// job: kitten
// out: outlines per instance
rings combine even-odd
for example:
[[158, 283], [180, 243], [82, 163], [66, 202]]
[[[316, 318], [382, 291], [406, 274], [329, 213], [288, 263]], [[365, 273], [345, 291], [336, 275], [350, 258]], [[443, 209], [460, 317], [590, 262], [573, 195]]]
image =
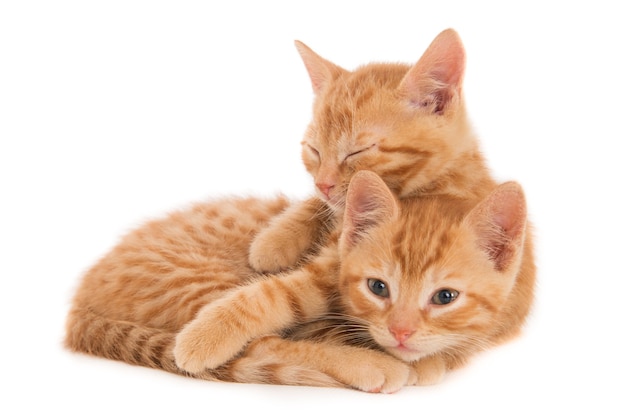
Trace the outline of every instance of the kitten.
[[458, 34], [449, 28], [438, 35], [415, 65], [372, 63], [350, 72], [324, 59], [300, 42], [295, 43], [309, 74], [315, 97], [312, 120], [302, 142], [302, 160], [316, 183], [317, 196], [292, 206], [271, 221], [269, 226], [256, 237], [250, 249], [249, 263], [259, 272], [275, 272], [293, 267], [306, 254], [315, 250], [342, 215], [346, 189], [353, 174], [362, 168], [378, 174], [399, 198], [418, 195], [446, 195], [479, 200], [496, 185], [489, 174], [468, 120], [462, 95], [462, 84], [465, 66], [465, 52]]
[[73, 350], [206, 379], [243, 382], [350, 387], [371, 392], [393, 392], [405, 385], [436, 383], [446, 371], [462, 365], [470, 355], [517, 334], [531, 305], [534, 274], [530, 240], [527, 235], [525, 200], [521, 188], [513, 182], [500, 185], [476, 206], [466, 199], [444, 196], [397, 199], [383, 181], [373, 172], [361, 171], [353, 176], [346, 198], [343, 225], [329, 235], [328, 244], [301, 269], [278, 275], [253, 277], [245, 256], [252, 236], [288, 206], [286, 200], [232, 199], [205, 203], [149, 223], [130, 233], [85, 275], [75, 295], [67, 323], [66, 346]]
[[[519, 330], [531, 304], [534, 275], [530, 237], [524, 232], [525, 210], [522, 190], [512, 183], [498, 187], [490, 177], [468, 125], [460, 90], [465, 56], [457, 34], [449, 29], [438, 36], [413, 68], [386, 64], [368, 65], [351, 74], [321, 58], [299, 43], [316, 95], [315, 116], [303, 144], [303, 160], [327, 201], [315, 198], [293, 206], [285, 200], [233, 199], [204, 204], [148, 224], [132, 233], [87, 273], [77, 292], [68, 318], [66, 345], [71, 349], [202, 378], [232, 381], [355, 387], [367, 391], [393, 392], [405, 384], [436, 382], [446, 371], [462, 364], [472, 353], [505, 339]], [[458, 276], [449, 287], [431, 288], [438, 282], [446, 284], [456, 271], [477, 269], [487, 278]], [[351, 281], [345, 272], [360, 265], [370, 265], [369, 276]], [[301, 268], [282, 275], [259, 277], [254, 272], [285, 269], [300, 260]], [[371, 306], [356, 296], [370, 297], [376, 295]], [[462, 313], [463, 317], [441, 315], [447, 311]], [[267, 239], [278, 239], [276, 245], [269, 245]], [[355, 171], [370, 169], [376, 174]]]
[[[150, 222], [133, 231], [86, 273], [78, 287], [67, 319], [65, 345], [72, 350], [164, 370], [183, 375], [191, 375], [190, 369], [181, 368], [176, 364], [173, 351], [177, 335], [207, 306], [224, 304], [233, 291], [266, 282], [248, 266], [247, 255], [251, 239], [269, 220], [289, 206], [285, 198], [269, 200], [250, 198], [233, 198], [208, 202], [174, 213], [163, 219]], [[408, 365], [386, 354], [374, 350], [337, 343], [321, 344], [312, 340], [288, 340], [275, 335], [259, 338], [251, 343], [239, 357], [217, 370], [193, 370], [193, 376], [203, 379], [242, 382], [324, 386], [349, 386], [367, 390], [395, 391], [416, 377]], [[337, 270], [336, 248], [333, 255], [322, 258], [303, 274], [318, 268], [326, 274]], [[268, 302], [279, 296], [283, 287], [281, 283], [268, 295]], [[275, 320], [273, 312], [266, 317], [268, 322]], [[323, 302], [316, 310], [322, 312], [326, 306]], [[226, 335], [215, 335], [220, 339], [226, 340]]]

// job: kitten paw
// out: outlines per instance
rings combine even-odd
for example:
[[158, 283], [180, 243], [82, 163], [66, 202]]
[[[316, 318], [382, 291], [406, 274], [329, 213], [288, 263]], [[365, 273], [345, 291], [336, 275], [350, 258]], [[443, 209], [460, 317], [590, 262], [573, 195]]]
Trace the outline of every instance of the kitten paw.
[[440, 358], [435, 356], [422, 359], [412, 365], [416, 378], [411, 385], [419, 385], [421, 386], [438, 384], [443, 378], [446, 372], [446, 367], [445, 362]]
[[344, 361], [345, 369], [345, 373], [343, 370], [344, 366], [338, 369], [341, 373], [335, 375], [335, 378], [348, 385], [359, 390], [371, 393], [393, 393], [398, 391], [405, 386], [409, 385], [415, 376], [409, 365], [394, 358], [381, 353], [375, 353], [374, 355], [370, 354], [368, 360], [362, 361], [356, 354], [353, 358], [359, 363], [352, 363], [352, 358]]
[[259, 234], [252, 242], [249, 252], [249, 262], [252, 268], [258, 272], [267, 273], [276, 273], [287, 269], [295, 265], [304, 251], [306, 246], [304, 242], [300, 242], [291, 235], [282, 231], [279, 232], [271, 229], [266, 229]]
[[366, 371], [366, 375], [357, 382], [356, 388], [371, 393], [393, 393], [398, 391], [405, 386], [407, 386], [410, 378], [411, 372], [408, 366], [404, 364], [398, 363], [391, 366], [387, 365], [374, 370]]
[[202, 315], [191, 322], [177, 335], [173, 353], [176, 364], [182, 370], [195, 374], [199, 373], [208, 369], [214, 369], [234, 358], [248, 343], [248, 339], [218, 320], [202, 319]]
[[419, 385], [418, 383], [419, 379], [417, 372], [414, 370], [412, 366], [409, 366], [409, 376], [406, 383], [406, 386], [410, 386]]

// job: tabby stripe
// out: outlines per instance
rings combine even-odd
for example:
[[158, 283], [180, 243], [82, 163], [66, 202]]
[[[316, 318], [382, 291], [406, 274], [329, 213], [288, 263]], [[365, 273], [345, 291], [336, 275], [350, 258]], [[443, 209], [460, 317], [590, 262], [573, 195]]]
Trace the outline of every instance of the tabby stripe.
[[175, 289], [195, 284], [227, 285], [226, 282], [238, 283], [241, 279], [237, 276], [232, 274], [227, 268], [216, 268], [208, 269], [206, 268], [202, 270], [194, 270], [193, 275], [187, 276], [179, 276], [163, 281], [163, 285], [168, 289]]
[[397, 186], [393, 188], [400, 188], [402, 191], [407, 185], [407, 183], [415, 177], [419, 171], [421, 171], [427, 162], [427, 160], [418, 160], [416, 161], [412, 161], [411, 164], [402, 165], [398, 167], [394, 168], [384, 169], [380, 172], [381, 177], [386, 178], [390, 181], [393, 181]]
[[228, 310], [229, 316], [225, 319], [241, 330], [246, 330], [253, 324], [249, 321], [254, 321], [261, 324], [266, 313], [260, 304], [261, 303], [255, 302], [256, 306], [252, 305], [247, 294], [239, 293], [234, 301], [233, 299], [232, 308]]
[[203, 261], [192, 259], [194, 258], [181, 259], [180, 254], [174, 253], [170, 250], [159, 249], [157, 252], [162, 258], [179, 268], [183, 268], [195, 270]]
[[294, 323], [299, 323], [305, 320], [305, 317], [302, 305], [298, 296], [293, 292], [291, 288], [287, 286], [284, 282], [279, 279], [274, 280], [274, 284], [280, 288], [277, 290], [284, 294], [286, 298], [292, 314]]
[[[103, 327], [104, 337], [104, 343], [102, 347], [104, 348], [103, 354], [105, 355], [110, 354], [113, 359], [123, 360], [125, 356], [122, 348], [125, 342], [128, 338], [128, 335], [131, 329], [128, 325], [122, 324], [118, 326], [114, 326], [110, 323], [106, 322]], [[92, 346], [89, 347], [97, 349], [100, 346]], [[96, 353], [99, 353], [96, 349]]]
[[259, 382], [268, 383], [276, 385], [282, 384], [283, 382], [278, 375], [281, 365], [277, 364], [268, 364], [258, 368], [258, 372], [260, 373], [259, 378], [260, 376]]
[[424, 158], [429, 158], [432, 154], [432, 152], [422, 150], [408, 146], [399, 146], [379, 145], [378, 150], [385, 153], [400, 153], [407, 154], [413, 156], [420, 156]]
[[135, 343], [133, 356], [139, 357], [137, 364], [143, 363], [144, 357], [148, 357], [145, 354], [146, 345], [147, 345], [151, 337], [151, 335], [145, 333], [140, 330], [136, 330], [135, 333], [140, 333], [137, 335], [137, 339]]
[[[185, 375], [175, 364], [172, 351], [175, 334], [155, 329], [138, 326], [114, 320], [110, 320], [86, 310], [78, 310], [71, 313], [72, 320], [65, 343], [71, 349], [111, 359], [124, 361], [133, 364], [155, 368]], [[210, 375], [203, 375], [203, 379], [216, 379]]]
[[494, 314], [498, 312], [498, 308], [485, 297], [475, 293], [468, 293], [467, 296], [472, 298], [476, 300], [481, 306], [488, 310], [489, 310], [490, 313]]
[[229, 291], [236, 287], [236, 285], [216, 285], [197, 289], [196, 291], [190, 293], [179, 299], [178, 304], [179, 308], [184, 308], [190, 311], [190, 316], [194, 316], [203, 306], [207, 305], [207, 296], [211, 295], [210, 299], [215, 300], [221, 298], [225, 292]]
[[[217, 299], [222, 293], [235, 287], [236, 285], [208, 282], [193, 292], [188, 288], [178, 288], [177, 292], [167, 288], [160, 289], [147, 295], [143, 299], [146, 310], [142, 312], [142, 316], [149, 321], [167, 312], [174, 303], [181, 309], [185, 309], [192, 312], [188, 314], [190, 319], [207, 301], [206, 296], [211, 293], [213, 299]], [[152, 303], [153, 307], [148, 308]]]

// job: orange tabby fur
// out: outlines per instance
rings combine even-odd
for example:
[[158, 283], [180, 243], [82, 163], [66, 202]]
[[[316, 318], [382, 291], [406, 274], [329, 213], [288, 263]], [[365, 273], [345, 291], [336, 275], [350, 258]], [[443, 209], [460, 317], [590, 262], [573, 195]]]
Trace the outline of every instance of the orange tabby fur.
[[312, 119], [302, 143], [302, 159], [315, 184], [319, 196], [293, 206], [271, 222], [270, 226], [259, 234], [251, 246], [250, 263], [257, 271], [274, 272], [294, 266], [301, 257], [322, 242], [333, 221], [342, 215], [346, 189], [354, 172], [364, 169], [377, 173], [400, 198], [418, 195], [447, 195], [478, 200], [487, 194], [495, 185], [489, 174], [468, 120], [462, 94], [462, 86], [465, 64], [465, 53], [458, 33], [449, 29], [438, 35], [415, 65], [370, 63], [350, 72], [322, 58], [302, 43], [296, 44], [310, 76], [315, 96]]
[[[83, 277], [68, 318], [66, 345], [74, 350], [202, 378], [232, 381], [352, 387], [368, 391], [392, 392], [407, 384], [436, 382], [447, 371], [460, 365], [475, 352], [504, 340], [518, 332], [531, 305], [534, 280], [531, 239], [526, 230], [525, 205], [520, 187], [509, 183], [498, 187], [490, 177], [468, 125], [461, 96], [464, 55], [457, 34], [446, 30], [437, 38], [414, 67], [383, 64], [370, 65], [350, 73], [325, 61], [300, 43], [299, 47], [317, 94], [314, 119], [303, 143], [303, 158], [323, 197], [291, 205], [286, 200], [232, 199], [202, 204], [146, 225], [130, 234]], [[446, 308], [430, 305], [434, 291], [445, 285], [460, 292], [458, 298]], [[392, 290], [388, 298], [375, 297], [363, 287], [366, 278], [378, 278]], [[300, 258], [300, 267], [287, 273], [264, 277], [255, 275], [255, 270], [275, 271], [293, 266]]]
[[[527, 237], [525, 203], [521, 187], [511, 182], [498, 187], [478, 205], [453, 197], [406, 198], [398, 201], [377, 175], [364, 170], [356, 174], [348, 191], [345, 219], [340, 232], [332, 232], [327, 246], [301, 269], [284, 274], [253, 278], [245, 257], [250, 238], [286, 205], [285, 200], [232, 199], [200, 205], [135, 230], [86, 274], [77, 292], [68, 318], [66, 344], [70, 349], [201, 378], [243, 382], [345, 386], [373, 392], [393, 392], [408, 384], [437, 382], [446, 371], [462, 365], [470, 355], [515, 335], [525, 320], [532, 298], [534, 274], [530, 241]], [[456, 300], [445, 306], [432, 304], [432, 297], [444, 287], [460, 292]], [[382, 280], [391, 292], [387, 298], [372, 294], [366, 285], [370, 279]]]

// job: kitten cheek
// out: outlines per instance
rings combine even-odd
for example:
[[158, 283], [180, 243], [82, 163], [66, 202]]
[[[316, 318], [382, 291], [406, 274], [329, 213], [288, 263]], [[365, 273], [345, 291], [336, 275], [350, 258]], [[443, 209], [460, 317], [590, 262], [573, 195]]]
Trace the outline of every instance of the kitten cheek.
[[376, 342], [379, 345], [385, 350], [392, 354], [396, 357], [395, 351], [395, 347], [399, 344], [396, 340], [388, 331], [385, 326], [380, 326], [373, 324], [368, 330], [370, 334]]
[[318, 168], [318, 164], [310, 162], [311, 161], [304, 160], [303, 163], [308, 173], [314, 178], [317, 176]]

